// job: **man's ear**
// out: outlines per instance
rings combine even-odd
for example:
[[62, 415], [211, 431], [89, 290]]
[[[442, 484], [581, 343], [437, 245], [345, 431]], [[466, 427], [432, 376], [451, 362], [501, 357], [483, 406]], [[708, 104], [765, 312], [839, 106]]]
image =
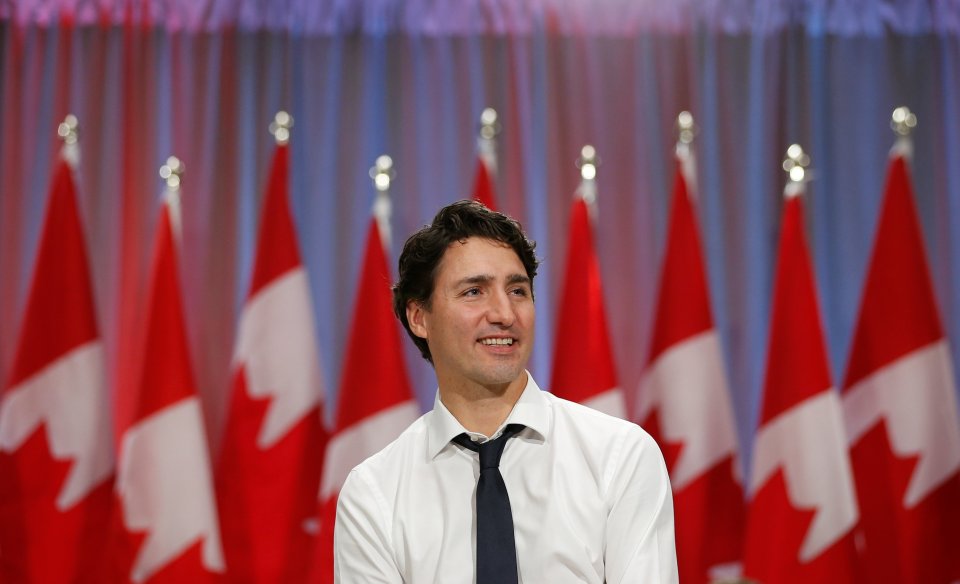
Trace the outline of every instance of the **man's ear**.
[[422, 303], [415, 300], [409, 300], [406, 307], [406, 315], [411, 332], [422, 339], [427, 339], [427, 331], [425, 321], [427, 312]]

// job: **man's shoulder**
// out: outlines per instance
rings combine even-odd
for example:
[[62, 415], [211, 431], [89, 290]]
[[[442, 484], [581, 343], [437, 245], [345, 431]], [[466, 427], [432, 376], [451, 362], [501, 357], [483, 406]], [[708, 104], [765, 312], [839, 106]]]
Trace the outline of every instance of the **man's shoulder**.
[[604, 446], [614, 442], [623, 443], [624, 441], [637, 444], [648, 443], [655, 444], [651, 436], [640, 426], [630, 421], [614, 416], [579, 403], [570, 401], [547, 392], [543, 392], [554, 411], [555, 420], [557, 431], [570, 432], [595, 445]]
[[552, 439], [558, 452], [564, 460], [583, 465], [583, 476], [591, 476], [595, 481], [600, 493], [606, 493], [614, 499], [624, 492], [625, 485], [641, 476], [646, 480], [666, 481], [666, 470], [662, 454], [656, 442], [644, 429], [632, 422], [556, 396], [550, 395], [546, 396], [553, 413]]
[[431, 412], [427, 412], [419, 417], [412, 423], [398, 436], [379, 451], [370, 456], [355, 467], [354, 471], [371, 474], [379, 479], [388, 475], [402, 470], [405, 466], [403, 461], [416, 452], [422, 452], [425, 447], [426, 433], [426, 420]]

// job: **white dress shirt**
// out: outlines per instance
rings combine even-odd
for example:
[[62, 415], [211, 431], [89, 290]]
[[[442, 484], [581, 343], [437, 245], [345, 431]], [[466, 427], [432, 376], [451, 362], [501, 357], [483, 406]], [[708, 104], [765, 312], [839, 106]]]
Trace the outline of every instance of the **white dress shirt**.
[[[500, 464], [512, 508], [520, 583], [620, 583], [677, 584], [672, 496], [665, 464], [655, 441], [638, 426], [543, 392], [528, 374], [527, 386], [494, 440], [508, 423], [527, 427], [507, 442]], [[353, 469], [340, 492], [335, 529], [335, 575], [339, 583], [472, 584], [475, 580], [475, 493], [479, 472], [478, 454], [450, 441], [466, 430], [436, 397], [434, 409], [415, 421], [397, 440]], [[468, 433], [475, 439], [486, 440], [480, 434]]]

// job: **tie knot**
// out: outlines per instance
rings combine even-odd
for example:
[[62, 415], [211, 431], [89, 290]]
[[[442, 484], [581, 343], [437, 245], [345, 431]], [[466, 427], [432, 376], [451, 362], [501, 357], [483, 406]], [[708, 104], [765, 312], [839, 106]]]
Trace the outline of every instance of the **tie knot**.
[[465, 433], [459, 435], [452, 440], [465, 447], [478, 452], [480, 468], [481, 472], [488, 469], [494, 468], [498, 468], [501, 457], [508, 439], [520, 432], [525, 427], [520, 424], [510, 424], [504, 430], [498, 438], [482, 443], [476, 443]]

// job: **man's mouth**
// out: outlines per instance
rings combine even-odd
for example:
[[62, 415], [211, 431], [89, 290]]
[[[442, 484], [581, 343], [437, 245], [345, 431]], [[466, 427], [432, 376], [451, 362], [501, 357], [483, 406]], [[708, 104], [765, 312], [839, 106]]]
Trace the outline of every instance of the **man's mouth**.
[[514, 342], [514, 338], [482, 338], [480, 340], [481, 344], [492, 346], [511, 346]]

